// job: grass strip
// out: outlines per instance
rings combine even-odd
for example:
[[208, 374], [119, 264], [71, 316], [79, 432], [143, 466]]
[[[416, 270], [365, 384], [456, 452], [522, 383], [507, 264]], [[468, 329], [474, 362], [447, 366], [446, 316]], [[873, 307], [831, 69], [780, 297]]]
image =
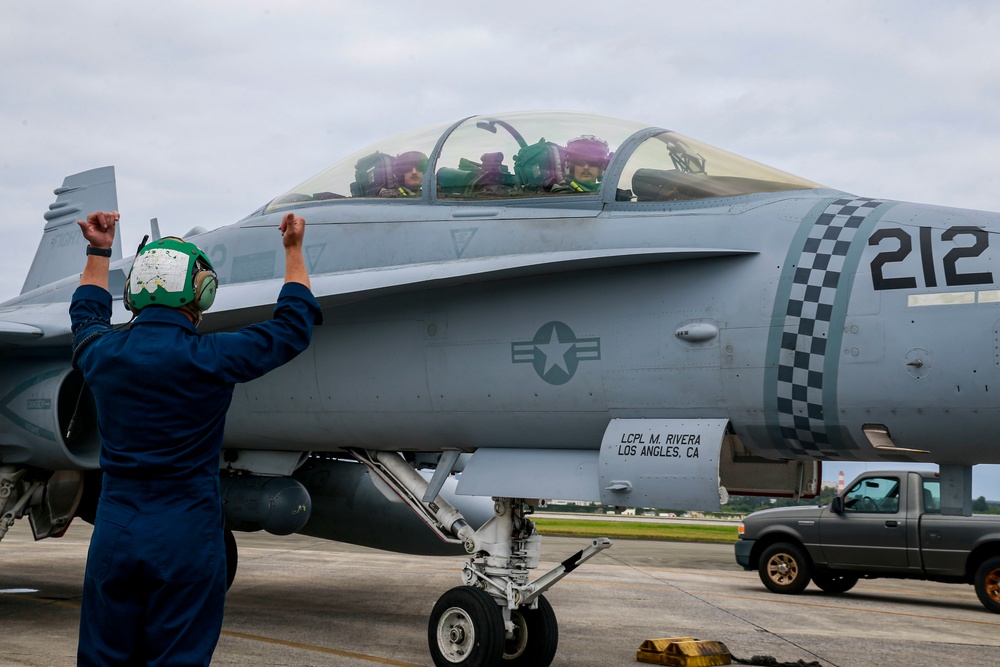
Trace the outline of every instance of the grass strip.
[[531, 517], [541, 535], [603, 537], [614, 538], [698, 542], [732, 543], [737, 540], [736, 526], [719, 526], [668, 524], [648, 522], [579, 520], [543, 517], [536, 514]]

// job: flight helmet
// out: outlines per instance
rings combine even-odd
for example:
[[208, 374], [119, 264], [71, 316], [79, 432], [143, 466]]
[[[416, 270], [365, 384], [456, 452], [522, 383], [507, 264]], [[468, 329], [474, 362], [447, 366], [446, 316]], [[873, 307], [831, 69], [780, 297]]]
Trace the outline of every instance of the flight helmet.
[[570, 169], [574, 162], [584, 161], [598, 167], [602, 174], [610, 160], [610, 156], [608, 143], [592, 135], [583, 135], [568, 141], [566, 145], [566, 159], [567, 165]]
[[126, 282], [124, 300], [126, 308], [136, 314], [147, 306], [162, 306], [187, 310], [194, 315], [196, 323], [200, 321], [201, 313], [211, 307], [214, 301], [219, 280], [209, 259], [199, 247], [176, 237], [165, 237], [146, 244], [138, 251]]
[[421, 173], [426, 173], [428, 165], [428, 158], [424, 153], [417, 151], [409, 151], [400, 154], [395, 157], [392, 164], [393, 174], [398, 181], [402, 181], [403, 177], [415, 166]]

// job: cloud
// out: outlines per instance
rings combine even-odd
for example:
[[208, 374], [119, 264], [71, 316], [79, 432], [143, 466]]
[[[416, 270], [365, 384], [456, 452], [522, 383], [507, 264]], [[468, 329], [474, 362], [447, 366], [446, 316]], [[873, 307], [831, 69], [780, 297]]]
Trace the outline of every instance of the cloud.
[[[973, 2], [704, 3], [634, 2], [622, 7], [594, 1], [520, 8], [445, 2], [419, 7], [392, 1], [377, 8], [345, 2], [185, 2], [131, 5], [101, 0], [83, 5], [67, 1], [6, 4], [0, 10], [2, 74], [0, 193], [8, 204], [5, 226], [26, 249], [37, 243], [41, 215], [64, 174], [106, 164], [118, 166], [120, 203], [138, 238], [144, 220], [154, 216], [179, 234], [195, 219], [212, 227], [231, 222], [335, 160], [387, 135], [476, 113], [524, 109], [574, 109], [631, 118], [670, 128], [822, 183], [863, 194], [996, 210], [1000, 132], [992, 118], [1000, 88], [1000, 68], [990, 56], [1000, 23], [1000, 8]], [[0, 278], [0, 295], [16, 293], [31, 257], [16, 257]]]
[[477, 113], [531, 109], [570, 109], [630, 118], [671, 129], [821, 183], [857, 194], [1000, 211], [1000, 126], [994, 118], [1000, 95], [1000, 62], [995, 58], [1000, 6], [971, 0], [938, 3], [921, 0], [750, 3], [736, 0], [699, 2], [582, 0], [558, 4], [471, 3], [454, 0], [417, 5], [399, 2], [211, 0], [146, 3], [52, 1], [0, 3], [0, 192], [5, 246], [0, 298], [17, 295], [40, 237], [44, 214], [65, 174], [115, 164], [125, 248], [133, 248], [155, 216], [165, 233], [182, 234], [196, 224], [211, 228], [232, 222], [341, 158], [384, 137]]

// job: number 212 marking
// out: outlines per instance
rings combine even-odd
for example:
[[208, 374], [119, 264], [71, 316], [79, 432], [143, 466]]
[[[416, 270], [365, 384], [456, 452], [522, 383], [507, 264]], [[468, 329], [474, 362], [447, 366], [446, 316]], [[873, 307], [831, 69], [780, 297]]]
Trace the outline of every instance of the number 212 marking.
[[[959, 273], [956, 266], [959, 259], [979, 257], [989, 246], [989, 237], [986, 230], [969, 226], [953, 226], [941, 233], [941, 240], [947, 242], [961, 236], [971, 236], [974, 243], [970, 246], [955, 246], [942, 257], [946, 286], [960, 286], [993, 283], [993, 272]], [[869, 246], [879, 246], [883, 240], [894, 239], [898, 242], [898, 249], [880, 252], [871, 262], [873, 286], [875, 290], [912, 289], [917, 288], [917, 279], [913, 276], [885, 278], [883, 274], [885, 265], [903, 261], [912, 251], [913, 245], [910, 233], [902, 228], [887, 228], [877, 230], [868, 240]], [[929, 288], [937, 286], [937, 278], [935, 270], [931, 234], [933, 228], [921, 226], [919, 230], [918, 239], [924, 285]]]

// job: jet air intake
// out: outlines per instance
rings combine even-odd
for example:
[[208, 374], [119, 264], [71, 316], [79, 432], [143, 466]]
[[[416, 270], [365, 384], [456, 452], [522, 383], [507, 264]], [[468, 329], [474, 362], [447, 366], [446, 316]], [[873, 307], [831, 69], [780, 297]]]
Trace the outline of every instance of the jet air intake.
[[95, 404], [80, 372], [68, 368], [64, 360], [9, 360], [4, 361], [4, 372], [0, 381], [0, 462], [15, 465], [21, 464], [51, 470], [96, 469], [99, 464], [100, 441]]

